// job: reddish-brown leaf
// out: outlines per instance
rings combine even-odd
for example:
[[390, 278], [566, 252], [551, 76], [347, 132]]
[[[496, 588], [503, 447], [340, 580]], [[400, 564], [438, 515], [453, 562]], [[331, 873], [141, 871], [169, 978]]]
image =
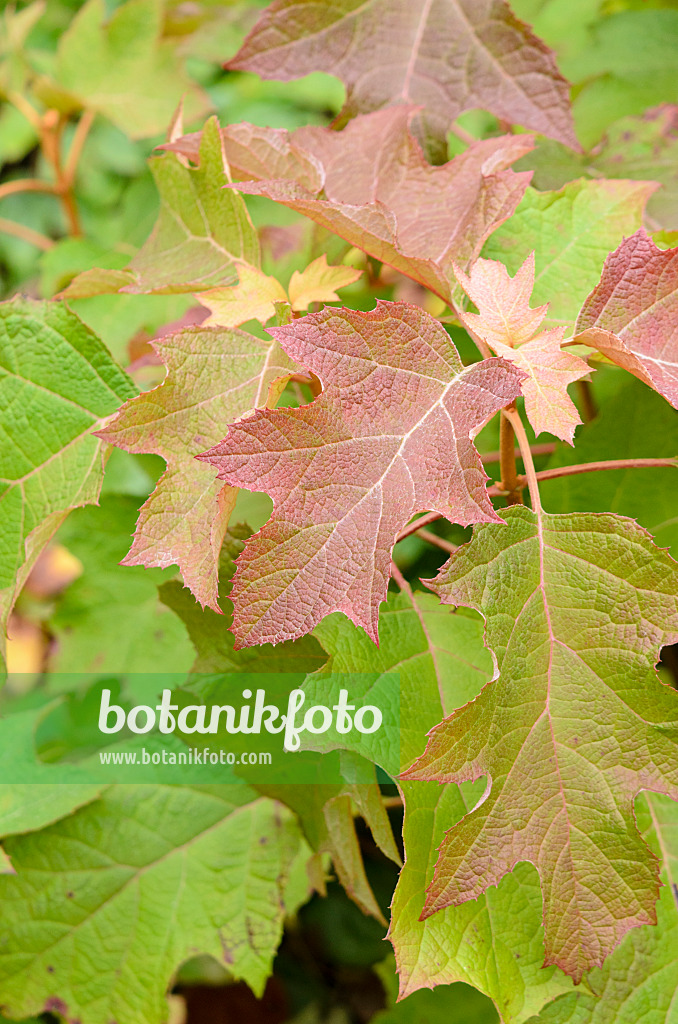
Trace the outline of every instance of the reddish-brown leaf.
[[497, 354], [512, 362], [527, 373], [522, 388], [525, 399], [525, 409], [536, 434], [546, 431], [572, 444], [575, 427], [581, 422], [576, 407], [567, 394], [567, 385], [585, 376], [590, 371], [587, 363], [579, 357], [560, 348], [566, 330], [563, 326], [538, 332], [548, 307], [530, 308], [530, 299], [534, 285], [535, 259], [532, 253], [512, 279], [503, 263], [480, 258], [473, 265], [468, 276], [458, 269], [456, 273], [460, 284], [478, 308], [480, 313], [460, 312], [461, 319], [473, 335], [481, 339]]
[[642, 228], [624, 242], [606, 259], [600, 282], [586, 300], [577, 321], [578, 340], [597, 349], [618, 365], [629, 371], [665, 397], [674, 407], [678, 409], [678, 249], [660, 250]]
[[[466, 267], [480, 252], [489, 235], [513, 213], [530, 179], [530, 172], [515, 173], [508, 167], [533, 147], [530, 136], [508, 136], [480, 141], [441, 167], [428, 164], [407, 126], [413, 109], [400, 106], [354, 119], [340, 132], [317, 126], [303, 127], [293, 132], [244, 124], [232, 125], [222, 130], [225, 154], [239, 191], [267, 196], [305, 215], [366, 252], [425, 285], [449, 301], [454, 283], [452, 262]], [[166, 147], [194, 160], [198, 157], [199, 135], [189, 135]]]
[[523, 374], [511, 364], [495, 358], [464, 368], [444, 328], [423, 310], [406, 304], [381, 302], [368, 313], [343, 309], [327, 309], [271, 331], [292, 359], [316, 373], [326, 388], [316, 402], [298, 409], [262, 410], [232, 426], [226, 439], [199, 458], [218, 467], [220, 478], [233, 485], [268, 491], [275, 503], [274, 515], [239, 557], [233, 592], [235, 611], [233, 629], [238, 647], [279, 641], [307, 634], [325, 615], [341, 610], [376, 640], [379, 603], [385, 599], [395, 537], [416, 511], [435, 509], [459, 524], [497, 520], [486, 493], [486, 475], [471, 439], [495, 412], [518, 395]]
[[522, 125], [577, 147], [571, 120], [568, 84], [559, 73], [552, 51], [519, 20], [503, 0], [341, 0], [322, 4], [312, 0], [273, 0], [228, 68], [257, 72], [261, 77], [288, 81], [317, 70], [337, 75], [347, 85], [347, 117], [406, 102], [424, 107], [417, 119], [417, 135], [435, 151], [445, 152], [446, 135], [452, 122], [465, 111], [482, 107], [504, 120]]

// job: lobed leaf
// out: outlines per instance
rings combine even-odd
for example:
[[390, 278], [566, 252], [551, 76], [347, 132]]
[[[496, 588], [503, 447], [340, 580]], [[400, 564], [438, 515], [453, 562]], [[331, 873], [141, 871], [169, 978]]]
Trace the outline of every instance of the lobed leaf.
[[397, 535], [416, 511], [435, 509], [459, 524], [497, 519], [483, 484], [486, 478], [471, 438], [496, 411], [517, 396], [523, 374], [510, 364], [497, 358], [464, 368], [445, 329], [421, 309], [404, 304], [380, 302], [371, 313], [331, 308], [270, 331], [294, 360], [318, 375], [326, 389], [316, 401], [298, 409], [262, 410], [230, 427], [228, 437], [199, 458], [218, 468], [220, 478], [233, 486], [264, 490], [274, 499], [274, 515], [240, 555], [233, 591], [235, 609], [233, 631], [238, 647], [301, 637], [332, 611], [341, 610], [376, 641], [379, 603], [385, 599], [390, 570], [390, 554]]
[[200, 603], [218, 611], [217, 586], [219, 552], [237, 494], [235, 489], [218, 483], [212, 469], [197, 462], [195, 456], [220, 439], [225, 424], [266, 403], [269, 384], [289, 371], [290, 363], [275, 340], [267, 343], [242, 331], [213, 328], [190, 328], [154, 341], [153, 345], [168, 370], [162, 385], [127, 402], [97, 435], [128, 452], [161, 454], [168, 468], [141, 510], [132, 546], [122, 564], [165, 567], [178, 564], [185, 584]]
[[[420, 282], [450, 301], [453, 260], [464, 266], [477, 255], [488, 236], [513, 213], [530, 179], [529, 171], [517, 174], [507, 168], [532, 148], [530, 136], [508, 136], [480, 141], [441, 167], [428, 164], [407, 126], [414, 112], [408, 107], [398, 107], [356, 118], [340, 132], [314, 125], [292, 132], [243, 124], [229, 126], [221, 131], [228, 162], [241, 192], [266, 196], [305, 215], [362, 250]], [[199, 136], [187, 136], [165, 147], [195, 160]]]
[[678, 328], [675, 323], [678, 312], [678, 249], [660, 250], [642, 228], [624, 242], [606, 260], [600, 282], [586, 300], [577, 321], [578, 340], [595, 348], [663, 395], [674, 407], [678, 409]]
[[2, 442], [0, 460], [0, 503], [3, 519], [3, 532], [0, 544], [0, 624], [5, 628], [14, 602], [42, 548], [72, 508], [97, 501], [103, 477], [103, 445], [93, 434], [94, 428], [135, 392], [131, 381], [116, 365], [99, 339], [72, 313], [60, 304], [19, 299], [0, 305], [0, 419], [2, 423]]
[[446, 135], [455, 119], [465, 111], [482, 108], [509, 122], [514, 122], [577, 147], [570, 112], [568, 84], [559, 73], [551, 50], [522, 23], [502, 0], [426, 0], [418, 5], [399, 0], [343, 0], [324, 7], [310, 0], [276, 0], [265, 11], [228, 68], [255, 72], [263, 77], [287, 81], [318, 70], [338, 75], [347, 86], [345, 118], [406, 102], [424, 107], [416, 122], [417, 135], [433, 153], [446, 153]]
[[534, 251], [536, 271], [533, 298], [536, 303], [550, 303], [546, 326], [573, 325], [588, 293], [598, 281], [605, 258], [622, 240], [641, 226], [645, 205], [656, 188], [654, 183], [626, 181], [578, 180], [554, 192], [538, 192], [529, 188], [512, 218], [495, 233], [486, 246], [484, 255], [505, 264], [510, 273], [516, 273], [530, 253]]
[[273, 801], [255, 798], [245, 785], [202, 787], [124, 785], [111, 787], [95, 802], [41, 832], [6, 840], [5, 847], [18, 874], [0, 877], [3, 917], [0, 929], [0, 999], [5, 1011], [15, 1017], [48, 1010], [92, 1024], [162, 1023], [168, 1014], [164, 994], [181, 962], [200, 952], [210, 954], [261, 995], [281, 936], [285, 907], [286, 882], [302, 841], [291, 814]]
[[530, 255], [512, 279], [503, 264], [480, 258], [473, 265], [468, 276], [457, 269], [457, 279], [480, 313], [459, 312], [460, 319], [473, 335], [480, 338], [498, 355], [513, 363], [527, 374], [522, 386], [527, 416], [536, 434], [546, 431], [572, 444], [575, 427], [581, 422], [576, 407], [567, 394], [567, 385], [589, 374], [588, 364], [579, 357], [561, 349], [565, 327], [538, 332], [548, 307], [531, 308], [529, 303], [534, 284], [534, 254]]
[[475, 898], [525, 860], [537, 866], [543, 891], [546, 963], [556, 963], [577, 981], [606, 957], [632, 927], [656, 922], [658, 863], [634, 827], [633, 800], [643, 788], [678, 796], [675, 735], [678, 722], [678, 695], [659, 682], [654, 668], [662, 646], [678, 640], [678, 565], [634, 522], [606, 514], [553, 516], [516, 507], [502, 513], [506, 525], [484, 527], [450, 559], [432, 586], [445, 602], [476, 607], [486, 617], [486, 641], [497, 660], [497, 678], [478, 697], [432, 730], [425, 754], [403, 777], [453, 783], [488, 776], [484, 798], [445, 837], [423, 915]]
[[160, 212], [152, 233], [125, 270], [92, 269], [79, 274], [63, 292], [65, 298], [74, 299], [118, 291], [137, 294], [175, 294], [234, 284], [238, 281], [239, 266], [244, 263], [255, 268], [259, 266], [259, 243], [242, 198], [231, 190], [222, 188], [230, 179], [216, 118], [210, 118], [202, 131], [199, 151], [200, 163], [198, 167], [190, 167], [174, 153], [168, 152], [152, 159], [150, 165], [160, 197]]

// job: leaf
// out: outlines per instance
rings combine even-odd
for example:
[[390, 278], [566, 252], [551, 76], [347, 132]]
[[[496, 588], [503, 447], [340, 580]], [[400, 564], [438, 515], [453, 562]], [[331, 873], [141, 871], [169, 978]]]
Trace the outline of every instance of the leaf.
[[376, 641], [379, 602], [385, 600], [394, 538], [416, 511], [434, 508], [452, 520], [463, 524], [496, 519], [484, 486], [485, 474], [470, 437], [500, 408], [518, 394], [520, 371], [499, 359], [464, 368], [445, 329], [421, 309], [404, 304], [380, 302], [371, 313], [331, 308], [270, 331], [295, 361], [317, 374], [326, 389], [316, 401], [298, 409], [262, 410], [230, 427], [228, 437], [199, 458], [219, 469], [219, 477], [234, 486], [267, 491], [275, 501], [274, 515], [240, 555], [233, 591], [235, 609], [233, 631], [238, 647], [300, 637], [332, 611], [341, 610]]
[[259, 263], [259, 243], [242, 198], [230, 189], [222, 188], [230, 181], [216, 118], [211, 118], [204, 127], [201, 138], [199, 167], [191, 168], [173, 153], [164, 153], [149, 162], [160, 197], [160, 213], [150, 236], [125, 270], [92, 269], [79, 274], [62, 294], [66, 298], [72, 299], [119, 291], [137, 294], [175, 294], [234, 284], [238, 281], [239, 266], [243, 263], [257, 267]]
[[189, 671], [192, 659], [192, 649], [182, 623], [158, 601], [157, 586], [166, 574], [121, 566], [137, 516], [138, 501], [117, 495], [107, 495], [101, 499], [101, 507], [81, 509], [75, 512], [61, 529], [59, 539], [83, 563], [84, 571], [57, 599], [49, 627], [56, 641], [51, 663], [52, 672], [60, 673], [122, 673], [156, 673]]
[[573, 324], [587, 294], [597, 283], [605, 258], [622, 240], [640, 227], [646, 202], [656, 187], [651, 183], [597, 180], [572, 182], [557, 192], [538, 192], [529, 188], [511, 220], [497, 231], [486, 246], [483, 255], [504, 263], [510, 273], [515, 274], [531, 252], [535, 252], [536, 273], [533, 298], [536, 303], [550, 303], [546, 326]]
[[675, 322], [678, 311], [678, 249], [660, 250], [642, 228], [624, 242], [606, 260], [600, 282], [586, 300], [577, 321], [578, 340], [595, 348], [663, 395], [674, 407], [678, 409], [678, 329]]
[[0, 836], [4, 837], [40, 829], [62, 818], [97, 798], [105, 786], [83, 781], [90, 774], [76, 765], [61, 765], [60, 780], [57, 784], [47, 781], [54, 778], [53, 766], [41, 764], [34, 755], [34, 732], [39, 719], [44, 717], [44, 709], [26, 710], [7, 715], [5, 706], [5, 714], [0, 721], [0, 773], [3, 778], [19, 777], [23, 780], [0, 783]]
[[[321, 667], [327, 656], [313, 635], [274, 646], [263, 645], [253, 649], [234, 650], [234, 639], [230, 630], [233, 608], [230, 598], [236, 558], [242, 551], [250, 532], [247, 527], [231, 525], [225, 536], [219, 559], [219, 580], [218, 601], [223, 614], [201, 608], [177, 579], [159, 585], [160, 599], [181, 618], [187, 629], [196, 652], [196, 659], [191, 672], [199, 674], [251, 673], [272, 674], [287, 673], [292, 688], [297, 674], [303, 677]], [[196, 686], [196, 679], [191, 679], [185, 685], [189, 691], [207, 698]]]
[[[658, 546], [669, 547], [674, 558], [678, 556], [678, 473], [670, 468], [632, 469], [577, 474], [540, 482], [540, 490], [546, 505], [555, 512], [613, 512], [636, 520], [649, 531]], [[624, 386], [615, 388], [611, 398], [602, 404], [598, 416], [578, 431], [576, 449], [560, 447], [548, 463], [549, 468], [600, 460], [672, 457], [678, 450], [678, 417], [661, 397], [634, 378], [628, 377]], [[604, 372], [617, 376], [622, 372], [611, 368]]]
[[[529, 174], [516, 175], [508, 166], [532, 148], [530, 136], [508, 136], [480, 141], [442, 167], [429, 165], [408, 128], [412, 108], [399, 107], [356, 118], [340, 132], [320, 126], [303, 127], [294, 133], [244, 124], [229, 126], [221, 132], [229, 165], [241, 192], [266, 196], [307, 216], [335, 234], [449, 299], [453, 260], [465, 266], [479, 251], [487, 237], [514, 212], [529, 180]], [[197, 137], [187, 136], [167, 148], [194, 159]]]
[[424, 109], [417, 119], [417, 133], [436, 152], [446, 152], [446, 135], [455, 119], [465, 111], [482, 108], [509, 122], [514, 122], [577, 147], [569, 107], [568, 83], [560, 76], [552, 52], [517, 19], [506, 3], [468, 0], [427, 0], [418, 6], [400, 0], [342, 0], [324, 8], [309, 0], [277, 0], [266, 9], [236, 56], [227, 65], [230, 69], [252, 71], [264, 77], [287, 81], [318, 70], [337, 75], [347, 86], [346, 118], [401, 103], [421, 105]]
[[444, 987], [438, 986], [434, 992], [424, 989], [395, 1004], [398, 988], [397, 978], [393, 969], [393, 957], [389, 958], [376, 966], [376, 972], [387, 993], [387, 1008], [376, 1013], [372, 1020], [373, 1024], [436, 1024], [497, 1024], [498, 1018], [496, 1010], [490, 1001], [475, 989], [462, 983]]
[[270, 800], [254, 800], [246, 786], [195, 787], [126, 785], [111, 787], [98, 801], [39, 833], [8, 840], [5, 845], [18, 875], [0, 877], [0, 894], [4, 906], [0, 957], [0, 997], [5, 1012], [16, 1017], [48, 1009], [89, 1024], [138, 1024], [140, 1020], [153, 1024], [166, 1020], [165, 992], [181, 962], [198, 953], [208, 953], [224, 964], [235, 979], [243, 978], [260, 995], [281, 936], [287, 876], [302, 841], [290, 813]]
[[534, 254], [531, 254], [512, 279], [503, 264], [481, 258], [472, 266], [469, 277], [458, 269], [457, 277], [462, 287], [478, 308], [479, 313], [460, 312], [460, 318], [473, 335], [480, 337], [495, 353], [513, 363], [526, 374], [522, 387], [527, 415], [536, 434], [546, 431], [572, 444], [575, 427], [581, 422], [576, 408], [567, 393], [567, 385], [589, 374], [589, 365], [577, 356], [561, 350], [565, 328], [555, 328], [537, 333], [547, 311], [545, 305], [532, 310], [529, 303], [534, 284]]
[[293, 311], [305, 311], [313, 302], [321, 302], [325, 303], [339, 301], [336, 291], [355, 282], [361, 277], [362, 271], [348, 266], [328, 266], [326, 256], [322, 254], [301, 272], [294, 270], [289, 285], [289, 296]]
[[60, 304], [19, 300], [0, 305], [0, 420], [2, 427], [0, 466], [0, 501], [3, 519], [3, 534], [0, 546], [0, 623], [5, 627], [14, 602], [39, 553], [71, 508], [97, 501], [103, 476], [102, 444], [92, 433], [97, 425], [135, 392], [132, 383], [111, 359], [101, 342], [76, 316]]
[[241, 264], [238, 269], [239, 280], [237, 285], [210, 289], [198, 295], [199, 301], [210, 310], [210, 315], [204, 323], [208, 326], [235, 327], [251, 319], [259, 320], [263, 324], [275, 315], [275, 302], [287, 302], [287, 294], [276, 278], [265, 274], [259, 269]]
[[642, 180], [659, 182], [661, 186], [649, 199], [647, 206], [647, 222], [667, 230], [678, 230], [678, 105], [663, 104], [641, 115], [622, 118], [611, 125], [601, 143], [590, 153], [578, 154], [551, 140], [540, 140], [533, 152], [522, 159], [518, 169], [535, 171], [531, 184], [539, 190], [556, 189], [576, 178], [586, 177]]
[[592, 971], [588, 979], [593, 994], [581, 991], [562, 996], [546, 1007], [538, 1017], [531, 1018], [528, 1024], [613, 1024], [634, 1024], [643, 1019], [658, 1024], [671, 1024], [674, 1019], [675, 994], [678, 989], [678, 964], [674, 952], [678, 938], [678, 901], [676, 886], [678, 875], [678, 804], [657, 794], [647, 794], [636, 802], [639, 824], [651, 847], [663, 862], [663, 884], [657, 910], [658, 922], [656, 927], [639, 929], [629, 934], [601, 969]]
[[159, 0], [130, 0], [117, 8], [108, 21], [104, 0], [90, 0], [78, 12], [60, 39], [54, 75], [57, 83], [69, 94], [74, 102], [102, 114], [133, 138], [147, 137], [164, 131], [182, 97], [187, 101], [187, 116], [195, 117], [209, 106], [209, 99], [187, 76], [171, 44], [163, 39], [163, 6]]
[[474, 810], [446, 834], [423, 915], [476, 897], [525, 860], [537, 865], [543, 892], [546, 964], [556, 963], [577, 981], [606, 957], [632, 927], [655, 922], [658, 864], [634, 827], [633, 800], [642, 788], [678, 795], [675, 732], [678, 721], [678, 694], [659, 683], [655, 670], [661, 646], [678, 640], [678, 565], [638, 525], [611, 515], [576, 514], [558, 517], [517, 507], [502, 512], [507, 524], [478, 529], [472, 542], [454, 554], [432, 586], [445, 602], [476, 607], [487, 618], [486, 642], [497, 658], [498, 677], [480, 696], [433, 729], [425, 755], [403, 777], [457, 782], [488, 776], [486, 793]]
[[[321, 667], [326, 660], [326, 654], [316, 639], [310, 636], [276, 645], [265, 645], [252, 649], [234, 651], [234, 640], [230, 630], [232, 606], [229, 596], [235, 567], [234, 558], [243, 550], [243, 542], [250, 531], [236, 528], [227, 533], [221, 555], [219, 602], [225, 614], [221, 617], [208, 610], [202, 612], [176, 581], [164, 584], [160, 588], [161, 597], [185, 622], [197, 652], [193, 673], [219, 673], [218, 679], [192, 676], [182, 688], [195, 695], [204, 703], [219, 704], [230, 698], [229, 686], [231, 673], [250, 673], [285, 674], [284, 687], [289, 690], [302, 683], [305, 675]], [[371, 786], [358, 784], [348, 786], [324, 784], [298, 785], [299, 773], [293, 774], [293, 782], [287, 785], [281, 781], [279, 768], [277, 781], [269, 785], [256, 785], [259, 791], [286, 804], [298, 815], [306, 837], [316, 853], [330, 852], [342, 884], [364, 911], [383, 922], [383, 916], [366, 876], [353, 818], [351, 798], [358, 802], [378, 844], [394, 861], [399, 859], [376, 781]]]
[[312, 302], [333, 302], [339, 299], [334, 289], [342, 288], [358, 280], [363, 272], [347, 266], [328, 266], [325, 253], [300, 272], [294, 270], [289, 285], [289, 295], [275, 277], [267, 275], [255, 268], [240, 264], [238, 268], [239, 284], [227, 288], [221, 287], [200, 293], [198, 299], [212, 312], [205, 324], [227, 327], [237, 326], [251, 319], [257, 319], [263, 324], [274, 316], [276, 302], [289, 302], [295, 312], [306, 310]]
[[220, 439], [225, 424], [266, 403], [269, 383], [289, 371], [289, 361], [275, 341], [267, 343], [242, 331], [213, 328], [190, 328], [152, 342], [168, 371], [162, 385], [126, 403], [98, 435], [130, 453], [152, 452], [163, 457], [168, 467], [149, 499], [142, 505], [132, 546], [122, 564], [164, 567], [178, 564], [185, 583], [199, 602], [217, 611], [217, 577], [219, 553], [237, 491], [218, 482], [212, 469], [197, 462], [195, 456]]
[[[446, 909], [421, 922], [419, 917], [445, 829], [464, 815], [482, 794], [482, 787], [400, 781], [399, 786], [403, 797], [405, 861], [392, 903], [390, 936], [398, 962], [401, 1000], [422, 989], [462, 981], [477, 987], [494, 1001], [507, 1024], [519, 1024], [560, 993], [571, 990], [571, 980], [554, 967], [543, 968], [543, 937], [539, 883], [533, 868], [523, 865], [477, 901]], [[380, 681], [387, 673], [398, 673], [400, 680], [400, 728], [396, 735], [379, 733], [358, 740], [353, 732], [343, 738], [346, 747], [370, 757], [394, 777], [411, 763], [425, 745], [427, 731], [458, 706], [475, 697], [492, 674], [492, 658], [482, 641], [482, 622], [476, 612], [446, 608], [430, 593], [391, 592], [380, 614], [380, 647], [376, 649], [366, 635], [337, 614], [325, 618], [313, 632], [330, 656], [327, 664], [304, 683], [309, 700], [334, 703], [336, 680], [344, 673], [353, 698], [385, 707]]]

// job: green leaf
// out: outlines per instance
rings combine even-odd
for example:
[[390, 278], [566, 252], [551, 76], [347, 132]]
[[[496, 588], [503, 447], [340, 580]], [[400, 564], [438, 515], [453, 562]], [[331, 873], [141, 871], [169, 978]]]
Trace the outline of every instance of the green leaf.
[[155, 135], [165, 130], [183, 97], [187, 105], [187, 115], [194, 117], [208, 108], [209, 100], [187, 76], [172, 44], [162, 39], [163, 21], [163, 3], [159, 0], [129, 0], [118, 8], [107, 21], [105, 0], [87, 0], [59, 41], [54, 78], [66, 95], [59, 104], [60, 110], [69, 97], [74, 106], [80, 105], [103, 114], [133, 138]]
[[644, 207], [655, 186], [651, 184], [625, 181], [591, 181], [579, 180], [567, 185], [557, 192], [541, 192], [528, 188], [514, 215], [494, 233], [485, 247], [484, 256], [504, 263], [513, 276], [531, 253], [535, 252], [536, 274], [532, 298], [535, 304], [549, 303], [549, 312], [545, 323], [573, 325], [583, 301], [599, 280], [606, 256], [625, 238], [641, 226]]
[[137, 514], [137, 501], [120, 496], [109, 495], [102, 499], [100, 508], [81, 509], [74, 513], [60, 530], [59, 539], [83, 564], [84, 571], [57, 600], [56, 609], [51, 621], [57, 645], [52, 664], [53, 671], [62, 673], [181, 672], [190, 669], [193, 654], [184, 625], [158, 599], [157, 584], [168, 577], [169, 573], [119, 565], [127, 549]]
[[0, 625], [5, 626], [14, 601], [40, 551], [71, 508], [97, 501], [103, 477], [102, 443], [92, 431], [125, 400], [135, 393], [131, 382], [113, 362], [103, 345], [81, 321], [61, 304], [18, 300], [0, 306], [0, 427], [2, 438], [0, 461], [0, 502], [3, 518], [3, 534], [0, 543]]
[[546, 963], [557, 963], [578, 982], [593, 966], [599, 966], [630, 929], [654, 922], [658, 883], [657, 862], [636, 831], [632, 801], [643, 788], [678, 796], [678, 693], [659, 682], [655, 667], [662, 646], [678, 641], [678, 566], [636, 523], [610, 515], [576, 514], [556, 517], [517, 506], [503, 512], [506, 524], [477, 529], [471, 542], [454, 553], [432, 586], [445, 602], [474, 607], [486, 616], [486, 642], [497, 658], [497, 678], [478, 697], [431, 731], [426, 752], [404, 777], [457, 783], [486, 776], [489, 784], [478, 806], [445, 835], [424, 915], [475, 899], [525, 860], [537, 866], [543, 891]]
[[434, 991], [422, 989], [393, 1006], [398, 990], [397, 978], [394, 974], [393, 958], [389, 957], [386, 961], [376, 966], [376, 971], [387, 992], [388, 1008], [376, 1014], [372, 1019], [373, 1024], [497, 1024], [499, 1019], [496, 1011], [490, 1000], [475, 989], [462, 983], [446, 986], [438, 986]]
[[222, 187], [230, 180], [216, 118], [210, 118], [203, 129], [199, 153], [200, 165], [193, 168], [173, 153], [164, 153], [149, 162], [160, 197], [160, 212], [152, 233], [126, 269], [92, 269], [79, 274], [62, 294], [72, 299], [119, 291], [137, 294], [174, 294], [236, 284], [238, 280], [237, 262], [259, 266], [259, 243], [242, 198], [236, 191]]
[[[497, 888], [475, 902], [445, 910], [425, 920], [420, 919], [425, 893], [446, 828], [464, 815], [482, 794], [483, 788], [416, 782], [400, 782], [405, 808], [404, 832], [405, 860], [393, 901], [390, 937], [398, 963], [401, 999], [420, 989], [462, 981], [478, 988], [495, 1002], [506, 1022], [518, 1024], [555, 996], [571, 989], [571, 981], [554, 967], [543, 969], [543, 932], [541, 922], [541, 894], [535, 872], [523, 865]], [[482, 623], [475, 613], [447, 609], [431, 594], [390, 593], [388, 603], [381, 608], [379, 649], [338, 613], [328, 617], [313, 631], [330, 655], [327, 666], [306, 681], [305, 687], [319, 703], [332, 698], [333, 674], [350, 674], [350, 695], [362, 699], [377, 692], [382, 674], [400, 673], [400, 735], [372, 738], [372, 759], [393, 775], [411, 763], [424, 747], [428, 730], [465, 701], [474, 699], [492, 673], [492, 659], [482, 642]], [[365, 743], [356, 744], [353, 732], [343, 739], [357, 751], [368, 757]]]
[[635, 803], [639, 826], [646, 840], [663, 863], [662, 878], [665, 884], [660, 892], [656, 927], [644, 927], [631, 933], [600, 969], [592, 971], [587, 979], [591, 992], [579, 991], [561, 997], [545, 1008], [539, 1016], [530, 1019], [529, 1024], [624, 1024], [672, 1024], [675, 1019], [675, 1003], [678, 990], [678, 960], [675, 955], [678, 938], [678, 803], [657, 794], [647, 794]]
[[645, 110], [660, 103], [678, 101], [678, 72], [674, 55], [678, 44], [678, 11], [645, 9], [641, 11], [622, 11], [599, 21], [592, 27], [589, 44], [562, 62], [562, 70], [570, 80], [581, 84], [573, 106], [575, 122], [579, 136], [586, 147], [593, 145], [612, 122], [625, 115], [641, 114]]
[[[560, 445], [548, 464], [549, 468], [602, 460], [653, 457], [673, 457], [678, 451], [678, 416], [659, 394], [635, 379], [624, 379], [621, 372], [607, 368], [599, 373], [610, 375], [616, 386], [610, 399], [603, 403], [597, 418], [579, 429], [575, 449]], [[612, 512], [635, 519], [651, 533], [659, 546], [670, 548], [675, 558], [678, 554], [678, 473], [671, 468], [619, 470], [572, 475], [540, 483], [540, 489], [545, 506], [552, 512]]]
[[41, 832], [7, 840], [5, 847], [18, 875], [0, 877], [3, 918], [0, 928], [0, 1000], [10, 1015], [17, 1016], [48, 1010], [92, 1024], [160, 1024], [168, 1017], [164, 995], [179, 964], [197, 953], [208, 953], [224, 964], [235, 979], [242, 978], [261, 995], [279, 941], [286, 908], [283, 901], [291, 865], [295, 863], [301, 839], [291, 814], [270, 800], [258, 799], [243, 785], [211, 787], [115, 786], [104, 793], [101, 799]]
[[105, 786], [79, 781], [88, 774], [75, 765], [63, 765], [59, 784], [44, 781], [54, 776], [51, 767], [40, 763], [34, 755], [34, 734], [37, 722], [45, 714], [41, 708], [37, 713], [33, 710], [19, 712], [0, 719], [0, 777], [4, 776], [3, 767], [30, 782], [0, 784], [0, 836], [4, 837], [43, 828], [97, 798]]

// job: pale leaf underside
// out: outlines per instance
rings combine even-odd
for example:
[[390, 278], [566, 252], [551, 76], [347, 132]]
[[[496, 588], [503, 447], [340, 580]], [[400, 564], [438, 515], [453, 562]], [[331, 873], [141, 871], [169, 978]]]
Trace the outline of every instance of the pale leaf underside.
[[522, 387], [526, 412], [536, 434], [546, 431], [572, 444], [575, 427], [581, 422], [576, 407], [567, 394], [567, 385], [586, 375], [590, 368], [580, 357], [561, 349], [565, 328], [555, 328], [539, 332], [548, 307], [529, 308], [534, 282], [535, 259], [532, 253], [512, 279], [502, 263], [481, 258], [474, 263], [468, 276], [457, 268], [456, 274], [460, 284], [479, 310], [479, 314], [460, 312], [461, 319], [471, 333], [480, 338], [497, 354], [514, 363], [527, 375]]

